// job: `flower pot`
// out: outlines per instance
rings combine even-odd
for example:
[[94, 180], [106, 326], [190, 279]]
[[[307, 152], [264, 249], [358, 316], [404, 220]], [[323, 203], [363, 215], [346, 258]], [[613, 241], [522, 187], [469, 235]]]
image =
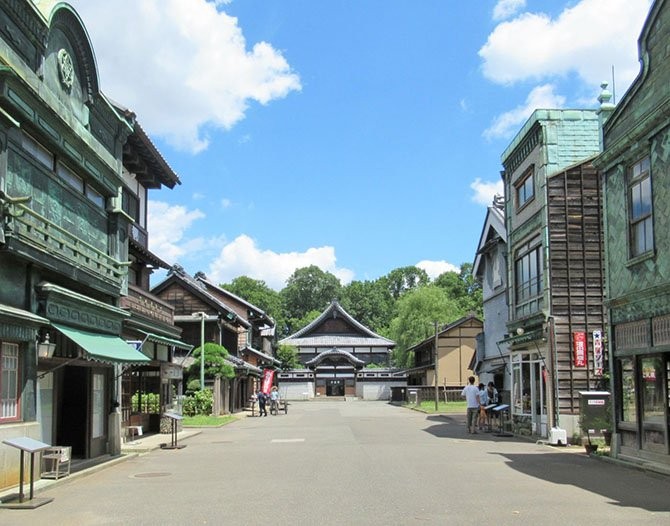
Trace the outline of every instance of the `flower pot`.
[[598, 446], [597, 444], [590, 444], [586, 443], [588, 444], [584, 444], [585, 450], [587, 455], [593, 454], [597, 452]]
[[610, 445], [611, 447], [612, 431], [607, 430], [603, 430], [602, 433], [605, 441], [605, 445], [609, 447]]

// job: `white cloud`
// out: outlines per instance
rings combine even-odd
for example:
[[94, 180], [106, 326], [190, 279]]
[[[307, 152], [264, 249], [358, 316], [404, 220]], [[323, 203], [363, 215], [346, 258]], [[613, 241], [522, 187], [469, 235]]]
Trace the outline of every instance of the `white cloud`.
[[472, 199], [473, 202], [486, 206], [492, 206], [494, 195], [504, 195], [504, 185], [502, 179], [495, 182], [482, 182], [480, 178], [476, 178], [474, 182], [469, 186], [474, 192]]
[[424, 270], [432, 280], [444, 273], [451, 271], [456, 272], [460, 272], [460, 267], [452, 264], [446, 261], [437, 261], [423, 260], [415, 264], [415, 266]]
[[496, 117], [490, 127], [484, 131], [483, 136], [488, 139], [503, 138], [508, 138], [518, 131], [519, 126], [525, 122], [535, 109], [555, 109], [562, 108], [565, 103], [565, 97], [554, 93], [554, 86], [550, 84], [546, 84], [534, 88], [529, 94], [524, 104], [517, 107]]
[[310, 248], [304, 252], [294, 252], [278, 253], [271, 250], [261, 249], [252, 238], [246, 235], [240, 235], [230, 243], [223, 247], [218, 257], [210, 266], [208, 275], [212, 281], [219, 283], [228, 282], [237, 277], [243, 275], [256, 279], [263, 280], [270, 287], [276, 290], [282, 289], [285, 285], [287, 280], [297, 268], [315, 265], [323, 270], [331, 273], [338, 277], [343, 284], [349, 283], [353, 278], [354, 274], [351, 270], [337, 266], [334, 248], [329, 246]]
[[520, 10], [526, 6], [526, 0], [499, 0], [495, 6], [493, 12], [493, 19], [497, 21], [506, 19], [512, 16]]
[[237, 19], [219, 10], [229, 1], [185, 0], [69, 0], [81, 16], [90, 35], [100, 71], [101, 89], [113, 99], [136, 112], [138, 119], [150, 134], [165, 137], [173, 146], [194, 152], [208, 148], [207, 129], [229, 129], [244, 117], [249, 104], [256, 102], [264, 105], [301, 88], [300, 80], [281, 53], [266, 42], [254, 43], [249, 49]]
[[652, 0], [581, 0], [554, 19], [543, 13], [522, 13], [517, 18], [499, 24], [489, 36], [485, 45], [480, 49], [479, 54], [483, 60], [483, 74], [495, 83], [507, 84], [530, 79], [539, 79], [576, 73], [587, 84], [596, 86], [604, 79], [611, 78], [611, 65], [615, 65], [617, 86], [625, 91], [639, 71], [637, 52], [637, 40]]
[[233, 202], [228, 198], [222, 198], [221, 201], [221, 207], [225, 209], [228, 208], [230, 208], [233, 204]]
[[167, 263], [172, 264], [178, 261], [180, 257], [198, 248], [203, 243], [199, 239], [184, 241], [184, 232], [189, 229], [196, 220], [204, 218], [205, 214], [197, 209], [188, 211], [184, 206], [172, 206], [163, 202], [149, 200], [148, 206], [148, 229], [150, 233], [149, 240], [150, 250]]

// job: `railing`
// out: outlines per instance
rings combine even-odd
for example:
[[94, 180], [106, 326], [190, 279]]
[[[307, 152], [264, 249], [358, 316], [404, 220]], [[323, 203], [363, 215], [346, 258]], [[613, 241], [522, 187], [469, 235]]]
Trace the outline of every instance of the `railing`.
[[128, 285], [128, 295], [121, 297], [120, 302], [121, 308], [128, 309], [130, 312], [142, 315], [151, 319], [165, 323], [173, 326], [174, 307], [148, 292], [134, 285]]
[[130, 239], [131, 239], [144, 248], [148, 248], [148, 236], [147, 231], [136, 223], [128, 223], [128, 235]]
[[14, 204], [10, 213], [9, 228], [5, 230], [5, 235], [38, 249], [55, 258], [64, 260], [73, 266], [85, 270], [95, 277], [103, 280], [122, 290], [127, 274], [127, 264], [120, 262], [78, 238], [67, 230], [53, 223], [23, 204]]

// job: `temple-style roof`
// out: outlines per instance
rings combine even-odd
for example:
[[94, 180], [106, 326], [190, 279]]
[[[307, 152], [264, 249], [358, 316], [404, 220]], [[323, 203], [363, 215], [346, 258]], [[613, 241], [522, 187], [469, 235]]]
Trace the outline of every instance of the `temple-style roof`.
[[309, 361], [305, 362], [305, 365], [309, 367], [316, 366], [323, 362], [325, 360], [332, 359], [336, 360], [341, 359], [345, 360], [354, 366], [362, 367], [365, 363], [364, 361], [359, 359], [349, 352], [336, 348], [331, 349], [320, 353]]
[[[305, 327], [293, 334], [281, 340], [279, 344], [301, 347], [385, 347], [389, 348], [395, 346], [395, 342], [380, 335], [366, 327], [356, 320], [342, 308], [338, 301], [334, 300], [321, 315]], [[343, 322], [337, 332], [330, 330], [327, 326], [328, 321], [338, 319]]]

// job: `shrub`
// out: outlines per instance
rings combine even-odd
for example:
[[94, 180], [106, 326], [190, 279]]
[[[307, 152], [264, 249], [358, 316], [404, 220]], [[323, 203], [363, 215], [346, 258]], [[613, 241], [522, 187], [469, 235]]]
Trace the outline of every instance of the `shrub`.
[[211, 389], [197, 390], [192, 394], [184, 398], [182, 411], [184, 416], [207, 415], [211, 415], [213, 407], [213, 393]]

